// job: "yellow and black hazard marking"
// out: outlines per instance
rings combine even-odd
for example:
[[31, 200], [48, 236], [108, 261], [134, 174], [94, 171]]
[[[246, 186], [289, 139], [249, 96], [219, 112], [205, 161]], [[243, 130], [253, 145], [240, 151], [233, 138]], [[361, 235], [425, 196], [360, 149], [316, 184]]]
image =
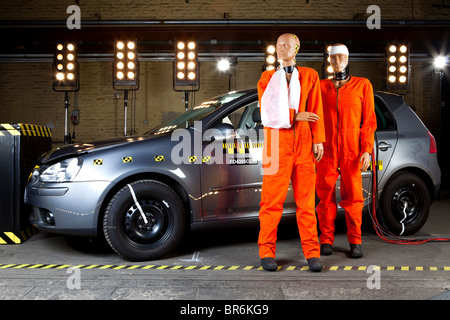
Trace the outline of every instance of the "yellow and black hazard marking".
[[122, 159], [123, 163], [129, 163], [133, 162], [133, 158], [130, 156], [126, 156], [128, 157], [123, 157]]
[[[379, 171], [383, 170], [383, 162], [384, 161], [381, 160], [377, 161], [375, 165], [375, 169]], [[371, 171], [372, 169], [372, 162], [371, 162], [367, 170], [367, 171]]]
[[5, 123], [0, 125], [0, 136], [8, 135], [21, 136], [19, 135], [27, 136], [50, 137], [52, 137], [52, 133], [50, 128], [36, 125], [19, 123], [21, 124], [9, 124]]
[[161, 162], [165, 161], [165, 159], [164, 155], [158, 155], [154, 157], [155, 161], [157, 162]]
[[20, 233], [12, 232], [1, 232], [0, 235], [0, 245], [3, 244], [20, 244], [38, 233], [37, 229], [31, 226], [32, 227], [26, 228], [25, 229], [25, 230], [18, 232]]
[[103, 165], [103, 159], [94, 159], [93, 161], [93, 165], [97, 165], [98, 166]]
[[[257, 270], [263, 270], [261, 266], [255, 266], [249, 265], [245, 266], [207, 265], [202, 266], [198, 265], [99, 265], [95, 264], [91, 265], [49, 264], [0, 264], [0, 269], [62, 269], [77, 268], [87, 270], [97, 269], [98, 270], [198, 270], [203, 271], [207, 270], [214, 271], [236, 271], [240, 270], [244, 271]], [[450, 271], [450, 266], [431, 266], [427, 267], [419, 266], [324, 266], [322, 271], [363, 271], [365, 272], [377, 270], [382, 271], [407, 271], [411, 272], [440, 271]], [[309, 266], [279, 266], [278, 271], [304, 271], [309, 270]]]
[[204, 156], [202, 160], [204, 163], [208, 163], [211, 162], [211, 156]]
[[246, 153], [250, 153], [251, 148], [252, 149], [263, 148], [263, 143], [239, 142], [236, 141], [232, 143], [223, 143], [223, 147], [224, 153], [233, 154], [239, 153], [243, 154]]
[[52, 137], [52, 133], [50, 128], [36, 125], [28, 124], [18, 124], [21, 126], [23, 135], [36, 136], [48, 137]]
[[197, 160], [197, 156], [192, 156], [190, 157], [189, 158], [189, 162], [193, 163], [194, 162]]

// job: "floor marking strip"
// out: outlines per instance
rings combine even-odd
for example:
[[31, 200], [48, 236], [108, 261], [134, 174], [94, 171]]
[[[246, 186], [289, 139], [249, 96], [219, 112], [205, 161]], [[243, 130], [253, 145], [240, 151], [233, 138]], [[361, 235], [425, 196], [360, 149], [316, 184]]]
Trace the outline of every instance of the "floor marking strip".
[[[0, 264], [0, 269], [58, 269], [79, 268], [85, 270], [99, 269], [104, 270], [108, 269], [119, 270], [123, 269], [130, 270], [146, 270], [150, 269], [165, 270], [226, 270], [230, 271], [235, 270], [243, 270], [247, 271], [252, 270], [263, 270], [261, 266], [244, 266], [232, 265], [228, 266], [224, 265], [218, 265], [214, 266], [208, 265], [203, 266], [195, 265], [99, 265], [95, 264], [89, 265], [50, 264], [49, 264]], [[439, 267], [433, 266], [428, 267], [420, 266], [347, 266], [339, 266], [334, 265], [330, 266], [324, 266], [322, 270], [329, 271], [365, 271], [370, 270], [393, 271], [450, 271], [450, 266], [443, 266]], [[278, 266], [278, 270], [294, 271], [295, 270], [309, 270], [309, 266], [300, 266], [289, 265], [285, 266]]]

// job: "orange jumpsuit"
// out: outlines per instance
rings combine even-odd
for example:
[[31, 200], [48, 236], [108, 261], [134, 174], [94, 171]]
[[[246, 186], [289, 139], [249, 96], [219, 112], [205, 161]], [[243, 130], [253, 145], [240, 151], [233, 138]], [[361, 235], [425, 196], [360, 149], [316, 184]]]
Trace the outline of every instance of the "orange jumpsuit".
[[[305, 258], [320, 257], [320, 248], [317, 231], [317, 219], [315, 215], [315, 162], [311, 144], [324, 142], [325, 137], [319, 79], [316, 70], [304, 67], [297, 67], [299, 72], [299, 79], [301, 87], [301, 92], [298, 112], [307, 111], [315, 113], [320, 117], [320, 121], [315, 122], [297, 121], [290, 129], [276, 129], [265, 127], [264, 132], [265, 139], [264, 146], [263, 164], [264, 172], [259, 215], [260, 221], [260, 232], [258, 241], [260, 258], [275, 257], [278, 224], [282, 215], [284, 203], [291, 179], [297, 208], [296, 215], [302, 247]], [[264, 71], [258, 83], [258, 92], [260, 104], [263, 94], [275, 70]], [[276, 173], [267, 164], [270, 160], [278, 161]], [[293, 110], [291, 110], [291, 123], [293, 123]], [[273, 157], [276, 152], [277, 156]]]
[[360, 159], [364, 151], [372, 155], [374, 140], [374, 133], [376, 129], [376, 119], [374, 107], [374, 99], [372, 86], [368, 79], [357, 77], [353, 77], [337, 91], [330, 80], [320, 80], [321, 88], [326, 136], [326, 141], [324, 145], [324, 155], [322, 159], [317, 165], [317, 176], [316, 189], [320, 202], [317, 207], [317, 213], [321, 232], [320, 239], [321, 244], [334, 244], [335, 219], [337, 214], [337, 206], [335, 192], [335, 185], [340, 174], [340, 191], [342, 200], [339, 204], [344, 209], [347, 228], [347, 237], [350, 244], [361, 244], [361, 234], [362, 212], [364, 201], [362, 186], [361, 166]]

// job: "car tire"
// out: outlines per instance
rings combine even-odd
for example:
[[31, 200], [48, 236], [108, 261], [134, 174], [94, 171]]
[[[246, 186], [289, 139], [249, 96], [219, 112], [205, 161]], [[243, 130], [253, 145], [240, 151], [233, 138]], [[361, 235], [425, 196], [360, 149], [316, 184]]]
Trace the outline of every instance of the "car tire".
[[[409, 172], [402, 172], [393, 176], [387, 183], [382, 193], [380, 201], [379, 216], [385, 228], [393, 234], [405, 236], [414, 234], [420, 230], [426, 222], [429, 215], [431, 202], [429, 192], [425, 183], [421, 178], [414, 174]], [[406, 210], [403, 208], [406, 203]]]
[[[123, 187], [114, 195], [107, 206], [103, 220], [103, 232], [108, 243], [120, 256], [131, 261], [145, 261], [158, 259], [174, 250], [180, 242], [184, 235], [186, 219], [184, 207], [177, 193], [165, 184], [152, 180], [139, 180]], [[140, 211], [133, 197], [132, 190], [138, 203], [147, 217], [146, 225]]]

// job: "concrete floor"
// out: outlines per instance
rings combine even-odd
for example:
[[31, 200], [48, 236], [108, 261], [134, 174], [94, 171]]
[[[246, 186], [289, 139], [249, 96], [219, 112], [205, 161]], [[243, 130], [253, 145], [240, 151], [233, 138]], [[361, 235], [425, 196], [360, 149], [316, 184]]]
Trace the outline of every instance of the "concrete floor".
[[[257, 242], [258, 228], [193, 233], [187, 237], [182, 246], [168, 258], [142, 263], [133, 263], [124, 260], [102, 244], [94, 243], [81, 239], [70, 239], [41, 232], [19, 245], [0, 245], [0, 300], [176, 300], [179, 306], [171, 312], [180, 312], [186, 300], [200, 302], [250, 300], [262, 302], [276, 300], [338, 300], [342, 301], [363, 300], [412, 300], [447, 299], [450, 288], [450, 242], [432, 242], [420, 245], [398, 245], [384, 242], [367, 227], [363, 235], [363, 245], [364, 257], [360, 259], [347, 258], [348, 246], [344, 228], [339, 223], [333, 255], [320, 258], [325, 268], [321, 273], [313, 273], [306, 269], [306, 261], [302, 254], [296, 225], [284, 225], [280, 227], [276, 260], [281, 268], [276, 272], [266, 272], [260, 269]], [[427, 225], [414, 237], [450, 237], [450, 198], [434, 202]]]

